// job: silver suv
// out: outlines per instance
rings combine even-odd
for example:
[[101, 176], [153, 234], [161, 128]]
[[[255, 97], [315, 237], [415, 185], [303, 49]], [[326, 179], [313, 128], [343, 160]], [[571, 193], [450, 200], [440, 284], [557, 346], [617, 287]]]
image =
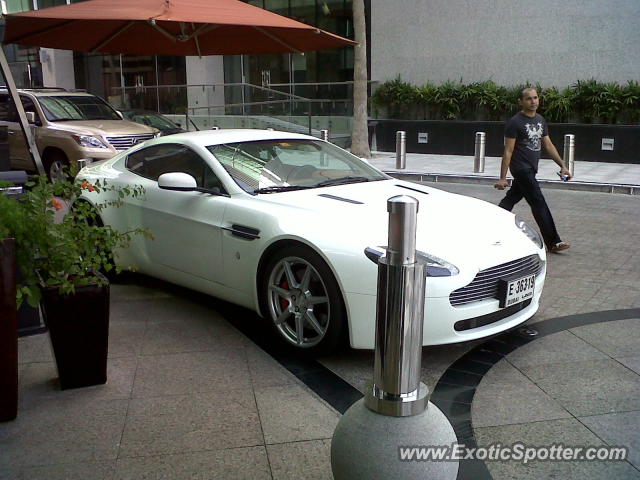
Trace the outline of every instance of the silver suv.
[[[84, 92], [77, 92], [60, 89], [24, 89], [18, 90], [23, 105], [47, 174], [52, 178], [57, 177], [64, 168], [79, 159], [101, 160], [107, 159], [128, 148], [158, 135], [157, 129], [122, 119], [122, 115], [101, 98]], [[33, 170], [34, 166], [21, 130], [16, 109], [6, 89], [0, 89], [0, 126], [7, 126], [9, 152], [11, 161], [11, 169]]]

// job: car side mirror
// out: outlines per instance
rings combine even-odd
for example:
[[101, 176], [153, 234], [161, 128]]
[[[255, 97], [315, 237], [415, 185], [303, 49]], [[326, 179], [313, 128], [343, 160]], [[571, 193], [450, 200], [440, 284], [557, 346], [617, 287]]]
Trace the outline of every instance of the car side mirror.
[[116, 110], [116, 112], [120, 118], [121, 119], [125, 120], [124, 119], [124, 115], [118, 110]]
[[159, 176], [158, 183], [159, 188], [167, 190], [180, 191], [191, 191], [198, 190], [197, 183], [194, 177], [188, 174], [181, 172], [171, 172], [169, 173], [165, 173]]
[[26, 118], [29, 124], [35, 124], [36, 122], [36, 116], [35, 112], [32, 112], [28, 111], [30, 112], [25, 112]]

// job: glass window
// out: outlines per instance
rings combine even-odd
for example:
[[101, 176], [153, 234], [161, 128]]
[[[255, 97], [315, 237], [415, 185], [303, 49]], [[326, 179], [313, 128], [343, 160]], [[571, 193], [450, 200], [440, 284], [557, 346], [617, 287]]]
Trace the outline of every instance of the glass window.
[[3, 2], [6, 6], [6, 13], [17, 13], [19, 12], [33, 10], [33, 0], [6, 0]]
[[197, 186], [218, 193], [225, 193], [223, 186], [217, 177], [203, 159], [195, 152], [184, 145], [174, 144], [164, 144], [149, 147], [130, 154], [126, 161], [126, 168], [135, 173], [151, 180], [157, 181], [160, 176], [165, 173], [179, 172], [191, 175], [196, 181]]
[[388, 177], [353, 155], [327, 142], [304, 140], [270, 140], [217, 145], [207, 147], [242, 189], [250, 193], [264, 193], [305, 188], [313, 188], [346, 183], [353, 183], [386, 179]]
[[51, 7], [54, 6], [65, 5], [67, 4], [66, 0], [38, 0], [37, 5], [39, 10], [40, 9]]
[[60, 96], [42, 96], [38, 98], [44, 114], [49, 121], [90, 120], [122, 120], [116, 111], [99, 97], [87, 95], [68, 95]]

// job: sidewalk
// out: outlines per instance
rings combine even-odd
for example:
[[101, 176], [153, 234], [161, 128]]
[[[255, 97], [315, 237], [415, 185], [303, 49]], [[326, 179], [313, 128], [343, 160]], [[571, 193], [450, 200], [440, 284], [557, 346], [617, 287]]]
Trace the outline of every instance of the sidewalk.
[[[375, 151], [370, 163], [395, 177], [408, 180], [439, 181], [494, 184], [499, 176], [501, 157], [485, 157], [484, 173], [474, 173], [474, 156], [464, 156], [406, 153], [406, 169], [396, 169], [396, 152], [381, 152]], [[600, 162], [574, 162], [574, 178], [568, 182], [562, 182], [557, 175], [559, 168], [551, 159], [541, 159], [537, 178], [544, 187], [577, 190], [640, 195], [640, 164], [623, 164]]]

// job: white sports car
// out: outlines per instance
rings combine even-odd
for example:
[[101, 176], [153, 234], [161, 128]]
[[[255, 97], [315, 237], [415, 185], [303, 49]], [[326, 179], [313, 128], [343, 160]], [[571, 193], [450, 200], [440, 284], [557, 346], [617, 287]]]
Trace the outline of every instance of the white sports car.
[[[310, 136], [264, 130], [221, 130], [177, 134], [148, 141], [110, 159], [84, 168], [78, 177], [89, 181], [102, 180], [112, 185], [142, 185], [146, 194], [137, 198], [126, 198], [123, 207], [101, 210], [101, 221], [121, 231], [134, 227], [148, 228], [154, 238], [136, 237], [128, 249], [114, 253], [118, 264], [253, 309], [268, 320], [285, 343], [301, 348], [327, 352], [347, 336], [352, 348], [374, 348], [377, 266], [365, 253], [366, 247], [378, 247], [381, 252], [387, 243], [388, 226], [387, 199], [397, 195], [410, 195], [419, 201], [417, 244], [419, 258], [427, 264], [426, 296], [424, 307], [424, 345], [460, 342], [496, 334], [524, 322], [537, 311], [545, 277], [546, 254], [538, 233], [515, 215], [486, 202], [391, 178], [361, 159], [329, 143]], [[107, 193], [87, 192], [81, 201], [100, 202]]]

